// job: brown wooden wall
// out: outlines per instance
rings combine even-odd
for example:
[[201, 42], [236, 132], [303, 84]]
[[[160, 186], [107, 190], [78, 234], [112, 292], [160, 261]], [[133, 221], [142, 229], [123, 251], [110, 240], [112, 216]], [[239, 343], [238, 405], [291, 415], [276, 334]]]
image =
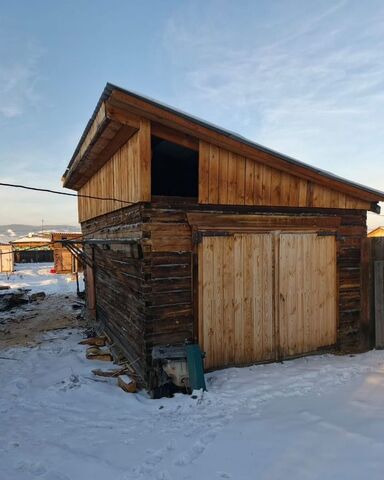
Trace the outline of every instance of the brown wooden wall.
[[319, 235], [315, 233], [236, 233], [216, 236], [208, 231], [199, 244], [198, 256], [199, 298], [199, 343], [207, 355], [205, 366], [209, 368], [283, 359], [335, 345], [337, 324], [336, 244], [334, 235]]
[[370, 203], [355, 198], [276, 169], [208, 143], [200, 141], [199, 156], [199, 203], [208, 204], [283, 206], [302, 207], [363, 209], [371, 209]]
[[[182, 238], [180, 244], [182, 252], [175, 251], [178, 245], [170, 245], [170, 236], [164, 235], [163, 251], [155, 245], [161, 237], [156, 235], [151, 239], [150, 223], [157, 224], [168, 217], [161, 211], [156, 218], [156, 212], [145, 210], [142, 205], [139, 204], [98, 217], [82, 224], [83, 235], [88, 239], [135, 239], [140, 248], [136, 250], [124, 244], [112, 244], [109, 249], [104, 249], [100, 246], [93, 247], [93, 252], [87, 247], [88, 254], [93, 257], [96, 300], [96, 315], [103, 328], [120, 347], [131, 362], [136, 361], [135, 366], [146, 384], [150, 380], [151, 350], [153, 346], [171, 343], [180, 343], [193, 338], [192, 276], [191, 240], [186, 250]], [[176, 214], [172, 220], [172, 214], [168, 221], [176, 226], [181, 222]]]
[[0, 273], [11, 272], [14, 270], [14, 259], [12, 247], [11, 245], [0, 245]]
[[141, 120], [139, 131], [130, 138], [95, 174], [78, 192], [79, 194], [120, 200], [121, 201], [107, 200], [100, 200], [78, 197], [78, 207], [79, 223], [87, 220], [124, 207], [128, 204], [122, 202], [133, 202], [150, 201], [151, 195], [150, 126], [149, 121]]
[[185, 202], [176, 205], [173, 199], [150, 204], [139, 204], [103, 215], [82, 224], [82, 231], [89, 238], [135, 239], [140, 247], [140, 256], [134, 256], [128, 247], [112, 245], [110, 250], [94, 246], [94, 251], [97, 317], [109, 335], [118, 343], [132, 362], [139, 358], [137, 367], [141, 375], [148, 381], [151, 369], [151, 350], [153, 346], [199, 339], [197, 335], [196, 274], [196, 243], [199, 231], [259, 232], [284, 231], [330, 232], [336, 240], [337, 270], [337, 342], [341, 349], [355, 351], [361, 349], [365, 318], [362, 314], [361, 292], [361, 250], [362, 240], [366, 233], [366, 214], [362, 211], [327, 210], [315, 209], [268, 209], [244, 207], [229, 208], [219, 211], [218, 207], [202, 206]]
[[[361, 349], [364, 343], [363, 339], [366, 320], [361, 298], [361, 266], [362, 242], [366, 235], [366, 211], [334, 209], [273, 209], [269, 208], [255, 209], [247, 207], [237, 208], [231, 211], [229, 207], [221, 211], [215, 206], [172, 206], [172, 200], [169, 204], [165, 201], [144, 208], [143, 242], [152, 252], [194, 252], [193, 231], [205, 231], [252, 232], [266, 232], [276, 230], [290, 232], [333, 232], [336, 237], [337, 289], [337, 342], [342, 348], [354, 350]], [[178, 324], [174, 323], [174, 328], [178, 328]], [[196, 319], [196, 310], [193, 317]]]
[[74, 240], [78, 239], [81, 235], [80, 233], [60, 232], [56, 232], [58, 233], [53, 233], [51, 238], [53, 251], [54, 263], [54, 268], [57, 274], [71, 273], [82, 270], [82, 265], [73, 255], [60, 241], [65, 240]]

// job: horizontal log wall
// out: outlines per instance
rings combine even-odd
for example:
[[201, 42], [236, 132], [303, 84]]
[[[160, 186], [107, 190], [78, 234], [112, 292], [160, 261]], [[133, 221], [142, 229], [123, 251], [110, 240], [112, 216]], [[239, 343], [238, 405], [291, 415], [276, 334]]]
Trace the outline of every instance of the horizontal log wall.
[[96, 306], [97, 320], [101, 322], [105, 330], [120, 347], [129, 361], [135, 363], [135, 369], [142, 378], [146, 378], [146, 356], [144, 336], [145, 330], [147, 292], [145, 286], [145, 276], [146, 262], [142, 259], [129, 258], [125, 251], [107, 251], [95, 246], [94, 250]]
[[150, 303], [147, 310], [146, 338], [147, 357], [149, 366], [152, 347], [158, 345], [184, 343], [185, 340], [194, 340], [193, 292], [192, 265], [192, 240], [191, 229], [187, 222], [186, 212], [182, 210], [154, 208], [147, 206], [143, 211], [143, 238], [142, 242], [145, 258], [150, 266], [148, 276], [148, 285], [150, 289]]
[[[96, 244], [92, 247], [86, 244], [86, 253], [93, 258], [97, 321], [106, 332], [118, 345], [130, 362], [135, 362], [135, 368], [141, 377], [145, 380], [147, 373], [145, 341], [145, 325], [147, 300], [146, 277], [147, 264], [142, 254], [125, 244], [111, 244], [109, 251]], [[86, 240], [130, 239], [139, 241], [141, 237], [142, 206], [138, 204], [133, 206], [98, 217], [82, 224], [82, 231]]]
[[339, 292], [339, 320], [338, 341], [340, 348], [348, 350], [357, 350], [364, 349], [366, 344], [364, 324], [366, 322], [365, 313], [362, 308], [361, 287], [362, 264], [361, 260], [362, 254], [362, 244], [366, 234], [366, 212], [355, 212], [355, 213], [341, 215], [341, 223], [338, 234], [338, 251], [337, 256]]
[[329, 208], [365, 209], [370, 210], [371, 204], [340, 192], [276, 169], [208, 143], [200, 141], [199, 156], [199, 204], [256, 205]]

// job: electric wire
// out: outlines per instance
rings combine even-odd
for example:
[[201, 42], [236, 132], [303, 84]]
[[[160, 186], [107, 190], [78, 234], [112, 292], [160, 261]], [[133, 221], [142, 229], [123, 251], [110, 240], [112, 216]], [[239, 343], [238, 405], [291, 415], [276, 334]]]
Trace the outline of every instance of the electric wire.
[[109, 201], [113, 201], [131, 205], [135, 202], [131, 202], [124, 200], [122, 200], [111, 197], [102, 197], [83, 194], [75, 193], [62, 192], [54, 190], [42, 188], [33, 187], [19, 184], [1, 183], [0, 182], [0, 186], [2, 186], [14, 188], [18, 188], [35, 191], [55, 194], [80, 198], [86, 198], [98, 200]]

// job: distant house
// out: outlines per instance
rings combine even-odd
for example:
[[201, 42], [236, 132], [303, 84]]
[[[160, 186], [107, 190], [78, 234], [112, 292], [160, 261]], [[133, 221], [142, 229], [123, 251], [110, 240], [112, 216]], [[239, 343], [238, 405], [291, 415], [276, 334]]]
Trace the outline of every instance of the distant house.
[[153, 361], [154, 347], [182, 344], [186, 341], [198, 343], [206, 353], [206, 369], [279, 360], [334, 348], [358, 352], [369, 347], [369, 319], [365, 308], [366, 296], [362, 279], [362, 246], [367, 234], [367, 211], [379, 212], [378, 202], [384, 200], [384, 193], [352, 182], [298, 161], [199, 119], [137, 94], [108, 84], [99, 101], [64, 175], [64, 187], [79, 191], [78, 210], [86, 253], [92, 262], [87, 268], [87, 304], [100, 326], [121, 349], [149, 388], [156, 388], [164, 380]]
[[77, 258], [63, 245], [62, 241], [67, 240], [71, 240], [78, 239], [81, 234], [80, 232], [75, 233], [61, 232], [51, 232], [51, 237], [54, 259], [54, 268], [57, 274], [68, 273], [78, 272], [81, 268]]
[[13, 271], [14, 269], [13, 255], [12, 251], [12, 247], [10, 244], [0, 243], [0, 273], [8, 273]]
[[50, 235], [37, 235], [32, 234], [19, 238], [10, 242], [13, 248], [14, 256], [14, 263], [38, 263], [53, 262], [53, 251], [51, 245], [51, 240]]
[[368, 237], [384, 237], [384, 227], [382, 226], [380, 226], [368, 233]]

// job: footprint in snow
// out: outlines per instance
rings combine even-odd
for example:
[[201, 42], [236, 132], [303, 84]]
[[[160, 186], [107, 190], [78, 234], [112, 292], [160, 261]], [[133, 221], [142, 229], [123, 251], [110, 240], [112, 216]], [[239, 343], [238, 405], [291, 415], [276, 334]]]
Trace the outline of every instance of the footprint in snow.
[[174, 465], [179, 466], [185, 466], [192, 463], [194, 461], [204, 452], [206, 447], [216, 438], [216, 433], [210, 432], [205, 434], [195, 443], [191, 449], [185, 452], [181, 455], [175, 460]]
[[32, 474], [35, 476], [41, 476], [48, 472], [45, 466], [45, 465], [40, 462], [26, 462], [22, 461], [18, 463], [17, 468], [20, 471], [27, 472]]

